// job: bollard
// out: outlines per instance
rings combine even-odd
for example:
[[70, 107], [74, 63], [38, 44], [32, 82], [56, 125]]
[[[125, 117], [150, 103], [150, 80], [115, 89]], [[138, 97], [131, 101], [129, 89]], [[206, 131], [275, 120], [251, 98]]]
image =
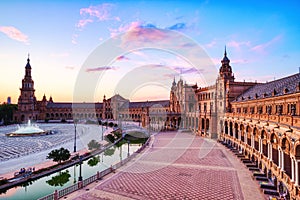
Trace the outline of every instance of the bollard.
[[100, 179], [100, 173], [101, 172], [97, 171], [97, 179]]
[[58, 200], [58, 193], [56, 189], [54, 192], [54, 200]]

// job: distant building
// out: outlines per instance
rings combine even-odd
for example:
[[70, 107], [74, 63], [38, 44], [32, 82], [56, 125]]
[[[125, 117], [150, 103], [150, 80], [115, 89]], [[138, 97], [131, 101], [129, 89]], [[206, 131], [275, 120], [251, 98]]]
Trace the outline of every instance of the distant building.
[[11, 96], [7, 97], [7, 104], [11, 104], [11, 97], [9, 97]]

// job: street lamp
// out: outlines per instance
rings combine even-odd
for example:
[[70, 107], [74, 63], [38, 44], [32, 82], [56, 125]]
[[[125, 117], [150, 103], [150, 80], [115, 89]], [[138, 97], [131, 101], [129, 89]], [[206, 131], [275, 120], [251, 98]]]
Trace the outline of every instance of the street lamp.
[[73, 120], [74, 124], [75, 131], [74, 138], [74, 152], [76, 152], [76, 143], [77, 131], [76, 133], [77, 125], [77, 119], [75, 119]]
[[79, 157], [80, 160], [79, 165], [80, 165], [79, 172], [79, 176], [78, 181], [82, 181], [82, 156]]

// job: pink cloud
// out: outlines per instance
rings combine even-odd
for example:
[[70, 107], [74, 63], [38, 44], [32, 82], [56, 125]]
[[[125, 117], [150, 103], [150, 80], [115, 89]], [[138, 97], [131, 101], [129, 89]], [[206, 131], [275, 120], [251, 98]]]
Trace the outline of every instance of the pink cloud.
[[89, 23], [92, 23], [94, 21], [91, 19], [83, 19], [79, 20], [79, 21], [76, 26], [79, 28], [83, 28], [85, 26]]
[[112, 70], [116, 70], [119, 68], [112, 66], [101, 66], [103, 67], [88, 68], [87, 67], [86, 72], [90, 72], [103, 71]]
[[2, 32], [10, 38], [14, 40], [15, 40], [25, 43], [25, 44], [29, 44], [29, 40], [27, 35], [26, 35], [16, 28], [11, 26], [0, 26], [0, 32]]
[[207, 48], [211, 48], [215, 46], [217, 43], [215, 39], [209, 43], [205, 45]]
[[232, 47], [238, 49], [239, 49], [243, 46], [250, 46], [251, 45], [250, 41], [243, 42], [231, 41], [228, 43], [227, 44], [228, 47]]
[[84, 27], [89, 23], [91, 23], [95, 21], [101, 21], [114, 20], [119, 21], [121, 20], [120, 17], [116, 16], [112, 17], [111, 15], [111, 11], [114, 6], [113, 4], [107, 3], [103, 3], [103, 4], [95, 6], [90, 6], [86, 8], [81, 8], [80, 11], [80, 15], [84, 18], [80, 20], [79, 21], [76, 26], [79, 28], [83, 28]]
[[129, 60], [129, 58], [123, 55], [121, 56], [119, 56], [115, 59], [118, 61], [125, 60]]
[[255, 46], [251, 48], [251, 50], [259, 53], [266, 53], [265, 49], [270, 46], [279, 41], [282, 37], [283, 36], [279, 35], [275, 37], [271, 40], [265, 43], [260, 44]]

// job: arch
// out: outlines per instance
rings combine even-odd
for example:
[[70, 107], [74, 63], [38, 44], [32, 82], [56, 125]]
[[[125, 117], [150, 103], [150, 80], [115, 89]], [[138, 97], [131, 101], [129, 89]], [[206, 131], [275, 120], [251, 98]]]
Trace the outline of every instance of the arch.
[[290, 152], [290, 143], [287, 137], [285, 137], [281, 139], [281, 146], [282, 150], [283, 150], [288, 153]]
[[225, 134], [229, 135], [228, 134], [228, 122], [226, 120], [224, 124], [225, 126]]
[[209, 119], [206, 119], [206, 129], [208, 132], [210, 127], [209, 126]]
[[295, 148], [295, 153], [294, 151], [295, 157], [296, 159], [300, 159], [300, 143], [298, 143], [298, 144]]
[[267, 157], [268, 155], [268, 149], [267, 138], [267, 134], [265, 130], [262, 130], [261, 132], [261, 136], [260, 136], [262, 140], [262, 151], [263, 155]]
[[238, 138], [238, 124], [236, 122], [234, 125], [235, 137]]
[[292, 173], [291, 167], [290, 150], [290, 143], [287, 137], [283, 137], [285, 138], [282, 138], [281, 143], [281, 147], [284, 152], [284, 168], [286, 173], [290, 178]]
[[272, 145], [272, 159], [277, 166], [279, 162], [278, 161], [278, 141], [279, 143], [278, 138], [278, 136], [273, 132], [270, 136], [270, 141]]
[[231, 121], [229, 124], [229, 128], [230, 136], [233, 136], [233, 123]]

